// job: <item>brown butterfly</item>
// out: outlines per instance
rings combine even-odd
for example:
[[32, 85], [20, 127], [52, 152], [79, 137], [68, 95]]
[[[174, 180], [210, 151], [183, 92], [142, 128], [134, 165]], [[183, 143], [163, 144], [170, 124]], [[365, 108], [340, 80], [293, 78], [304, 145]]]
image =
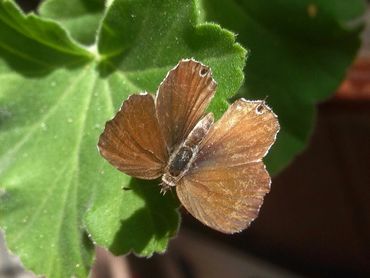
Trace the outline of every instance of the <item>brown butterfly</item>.
[[155, 97], [147, 93], [130, 95], [113, 119], [107, 122], [98, 144], [101, 155], [113, 165], [128, 175], [143, 179], [155, 179], [162, 176], [161, 190], [165, 191], [175, 186], [178, 197], [183, 206], [196, 218], [209, 227], [225, 233], [239, 232], [249, 226], [257, 215], [265, 194], [269, 191], [271, 180], [262, 160], [274, 142], [279, 128], [277, 117], [263, 101], [248, 101], [241, 99], [234, 102], [216, 124], [212, 113], [205, 114], [205, 110], [215, 94], [217, 84], [213, 78], [210, 68], [192, 59], [182, 59], [174, 69], [170, 70], [158, 89]]

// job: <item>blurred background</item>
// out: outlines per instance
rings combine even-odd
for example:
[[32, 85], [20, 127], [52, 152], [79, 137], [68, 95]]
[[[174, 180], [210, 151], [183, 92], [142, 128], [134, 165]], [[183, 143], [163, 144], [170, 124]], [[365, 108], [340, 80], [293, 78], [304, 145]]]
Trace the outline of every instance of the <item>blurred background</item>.
[[[271, 192], [266, 197], [259, 216], [247, 231], [231, 236], [226, 236], [207, 228], [182, 210], [183, 222], [178, 237], [171, 241], [167, 253], [163, 255], [156, 255], [149, 259], [139, 258], [132, 255], [116, 258], [103, 249], [97, 249], [97, 258], [91, 277], [177, 277], [182, 278], [205, 277], [370, 277], [370, 7], [368, 3], [366, 18], [367, 25], [363, 35], [363, 43], [355, 61], [349, 69], [345, 79], [333, 97], [319, 105], [316, 126], [307, 149], [302, 153], [283, 171], [273, 179]], [[8, 254], [3, 240], [0, 236], [0, 277], [34, 277], [23, 270], [18, 259]], [[24, 9], [32, 9], [39, 1], [23, 1]]]

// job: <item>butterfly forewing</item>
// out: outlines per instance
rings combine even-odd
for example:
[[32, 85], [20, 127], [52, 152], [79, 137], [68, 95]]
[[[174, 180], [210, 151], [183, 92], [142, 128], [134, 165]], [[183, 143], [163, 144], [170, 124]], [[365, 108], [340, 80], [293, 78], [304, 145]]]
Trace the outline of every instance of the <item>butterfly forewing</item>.
[[200, 147], [200, 151], [197, 156], [196, 166], [201, 167], [211, 167], [220, 163], [230, 165], [236, 165], [248, 163], [255, 161], [260, 161], [267, 153], [273, 143], [275, 142], [277, 133], [279, 130], [279, 125], [277, 117], [267, 105], [262, 101], [247, 101], [243, 99], [239, 99], [232, 104], [221, 118], [211, 129], [202, 142]]
[[154, 99], [152, 95], [148, 94], [142, 94], [138, 95], [131, 95], [123, 104], [120, 110], [113, 119], [107, 122], [103, 133], [100, 137], [98, 145], [100, 151], [103, 157], [120, 170], [131, 176], [144, 179], [153, 179], [161, 176], [168, 159], [168, 155], [164, 139], [160, 130], [156, 116]]
[[213, 79], [209, 68], [196, 61], [191, 59], [180, 61], [178, 65], [172, 70], [168, 74], [160, 86], [157, 93], [156, 106], [160, 128], [163, 134], [169, 150], [173, 150], [173, 148], [185, 140], [187, 136], [204, 114], [206, 108], [214, 95], [216, 87], [216, 83]]
[[254, 102], [239, 100], [232, 104], [224, 115], [210, 130], [200, 145], [200, 150], [188, 172], [180, 181], [176, 188], [178, 197], [183, 205], [192, 215], [205, 224], [217, 230], [227, 233], [232, 233], [244, 230], [257, 215], [265, 194], [269, 191], [270, 178], [262, 161], [261, 161], [275, 140], [279, 127], [276, 115], [261, 101]]

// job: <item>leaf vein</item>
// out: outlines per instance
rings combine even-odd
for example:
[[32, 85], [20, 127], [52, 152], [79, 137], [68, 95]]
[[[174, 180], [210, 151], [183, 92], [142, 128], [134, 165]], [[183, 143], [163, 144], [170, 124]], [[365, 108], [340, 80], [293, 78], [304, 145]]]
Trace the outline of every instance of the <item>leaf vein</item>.
[[15, 160], [15, 155], [21, 148], [25, 144], [29, 141], [33, 134], [37, 131], [41, 124], [45, 122], [48, 118], [52, 116], [59, 106], [60, 102], [70, 94], [73, 90], [80, 80], [85, 74], [89, 68], [88, 66], [75, 80], [72, 84], [67, 87], [65, 91], [61, 95], [61, 97], [57, 100], [55, 105], [53, 105], [41, 119], [31, 126], [29, 131], [19, 140], [14, 144], [12, 148], [7, 151], [2, 157], [0, 161], [0, 165], [3, 165], [0, 169], [0, 174], [8, 167], [9, 167], [11, 162]]

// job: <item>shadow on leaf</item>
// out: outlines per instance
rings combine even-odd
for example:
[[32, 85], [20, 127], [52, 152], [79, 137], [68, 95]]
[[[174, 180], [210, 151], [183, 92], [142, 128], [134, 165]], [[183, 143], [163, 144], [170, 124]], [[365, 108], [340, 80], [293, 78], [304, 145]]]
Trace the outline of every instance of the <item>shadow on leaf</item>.
[[61, 67], [72, 68], [78, 67], [93, 59], [93, 55], [70, 40], [67, 33], [56, 23], [50, 21], [46, 21], [32, 14], [24, 15], [20, 9], [11, 1], [2, 1], [0, 4], [0, 32], [1, 36], [0, 49], [0, 58], [4, 60], [12, 68], [19, 73], [28, 77], [37, 77], [45, 75]]
[[178, 214], [177, 209], [179, 205], [176, 195], [169, 192], [164, 196], [160, 193], [159, 180], [149, 181], [132, 178], [129, 186], [123, 190], [130, 191], [144, 200], [145, 206], [137, 210], [128, 218], [120, 222], [121, 226], [114, 239], [112, 244], [109, 249], [116, 255], [121, 255], [130, 251], [145, 256], [151, 256], [153, 252], [160, 252], [167, 243], [168, 239], [172, 237], [176, 234], [178, 227]]
[[[51, 73], [55, 70], [62, 68], [74, 69], [85, 65], [90, 61], [85, 57], [64, 57], [66, 58], [63, 62], [63, 57], [57, 57], [51, 58], [45, 59], [31, 58], [33, 59], [23, 58], [18, 55], [6, 49], [1, 49], [0, 54], [0, 59], [3, 59], [8, 65], [11, 68], [19, 74], [28, 77], [33, 78], [37, 78], [45, 76]], [[26, 52], [21, 55], [28, 56]], [[52, 60], [56, 58], [56, 60]]]

